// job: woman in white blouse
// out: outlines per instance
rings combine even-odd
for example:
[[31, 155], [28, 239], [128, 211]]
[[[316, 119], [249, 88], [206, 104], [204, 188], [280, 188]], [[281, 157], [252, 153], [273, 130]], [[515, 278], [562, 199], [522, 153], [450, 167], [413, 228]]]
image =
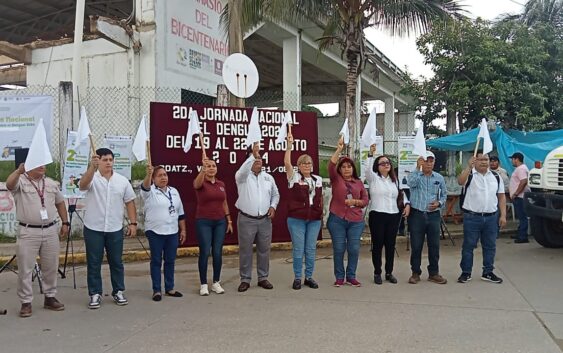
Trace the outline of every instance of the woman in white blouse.
[[164, 256], [164, 271], [165, 295], [175, 297], [182, 297], [182, 294], [174, 289], [174, 271], [176, 254], [179, 243], [183, 243], [186, 238], [186, 227], [183, 207], [178, 190], [168, 185], [168, 177], [165, 169], [161, 166], [154, 167], [148, 164], [147, 173], [141, 187], [141, 195], [144, 202], [145, 224], [145, 233], [148, 239], [151, 252], [150, 272], [152, 281], [153, 293], [152, 299], [159, 302], [162, 298], [161, 277], [162, 260]]
[[385, 245], [385, 279], [391, 283], [397, 283], [397, 279], [392, 275], [393, 269], [396, 238], [401, 215], [406, 218], [410, 211], [410, 206], [404, 194], [399, 188], [399, 184], [390, 160], [387, 156], [382, 155], [378, 157], [373, 162], [373, 155], [375, 152], [375, 145], [371, 145], [368, 165], [373, 165], [372, 170], [367, 170], [366, 176], [369, 186], [370, 202], [369, 223], [372, 245], [372, 260], [374, 268], [374, 282], [377, 284], [382, 284], [382, 250]]

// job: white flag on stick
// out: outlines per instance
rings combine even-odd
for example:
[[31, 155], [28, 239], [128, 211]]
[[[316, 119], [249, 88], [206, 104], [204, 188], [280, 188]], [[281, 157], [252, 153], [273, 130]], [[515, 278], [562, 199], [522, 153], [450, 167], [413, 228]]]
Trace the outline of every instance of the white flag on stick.
[[426, 143], [423, 129], [423, 125], [421, 124], [417, 131], [417, 133], [414, 140], [413, 153], [422, 157], [425, 161], [427, 157], [426, 147]]
[[262, 138], [261, 129], [260, 130], [259, 119], [259, 115], [256, 106], [253, 110], [248, 128], [248, 133], [245, 142], [246, 149], [247, 148], [256, 142], [260, 142]]
[[349, 144], [350, 135], [349, 133], [348, 118], [346, 118], [344, 123], [339, 134], [340, 135], [342, 135], [344, 140], [344, 144]]
[[483, 142], [483, 153], [485, 154], [491, 152], [493, 149], [493, 145], [489, 132], [486, 119], [484, 118], [483, 118], [480, 125], [480, 131], [479, 129], [478, 139], [482, 137], [484, 141]]
[[187, 153], [191, 149], [193, 137], [195, 135], [199, 135], [201, 132], [198, 115], [196, 111], [190, 108], [189, 117], [189, 121], [185, 141], [183, 148], [184, 152]]
[[74, 147], [76, 150], [84, 140], [88, 140], [91, 133], [91, 132], [86, 111], [84, 105], [81, 109], [80, 114], [80, 119], [78, 127], [77, 136], [76, 140], [75, 141]]
[[143, 115], [136, 134], [132, 147], [132, 151], [138, 161], [142, 161], [147, 159], [147, 142], [149, 138], [147, 130], [146, 115]]
[[25, 163], [25, 170], [28, 171], [38, 167], [52, 163], [52, 158], [47, 140], [43, 119], [40, 119], [34, 134], [29, 150]]
[[286, 112], [283, 117], [282, 123], [278, 132], [275, 144], [281, 144], [286, 140], [287, 136], [287, 128], [288, 124], [291, 124], [292, 119], [290, 110]]
[[363, 131], [361, 139], [362, 145], [365, 147], [369, 147], [373, 144], [376, 144], [377, 133], [376, 122], [376, 112], [375, 107], [370, 114], [367, 122]]

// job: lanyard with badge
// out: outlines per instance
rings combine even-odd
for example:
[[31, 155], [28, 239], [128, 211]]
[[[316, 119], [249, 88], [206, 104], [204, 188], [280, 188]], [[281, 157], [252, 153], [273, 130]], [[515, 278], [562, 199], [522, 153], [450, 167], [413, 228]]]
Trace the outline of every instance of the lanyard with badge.
[[48, 214], [45, 205], [44, 190], [45, 192], [45, 180], [43, 177], [40, 181], [42, 180], [43, 182], [41, 189], [39, 189], [39, 185], [35, 185], [35, 184], [32, 180], [26, 173], [25, 176], [31, 184], [35, 189], [40, 199], [41, 203], [40, 216], [42, 221], [44, 221], [48, 219]]
[[173, 204], [173, 199], [171, 193], [170, 188], [168, 188], [168, 194], [167, 194], [159, 188], [156, 188], [169, 200], [170, 204], [168, 208], [168, 209], [170, 216], [174, 216], [176, 211], [175, 212], [175, 208]]

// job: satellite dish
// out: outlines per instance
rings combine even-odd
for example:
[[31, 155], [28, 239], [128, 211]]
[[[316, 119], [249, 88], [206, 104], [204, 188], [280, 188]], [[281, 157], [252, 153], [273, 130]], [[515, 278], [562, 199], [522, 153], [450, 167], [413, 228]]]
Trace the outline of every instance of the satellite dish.
[[229, 91], [234, 95], [240, 98], [249, 98], [255, 93], [258, 87], [259, 79], [258, 71], [253, 61], [246, 55], [240, 53], [236, 53], [228, 56], [223, 65], [222, 75], [224, 83]]

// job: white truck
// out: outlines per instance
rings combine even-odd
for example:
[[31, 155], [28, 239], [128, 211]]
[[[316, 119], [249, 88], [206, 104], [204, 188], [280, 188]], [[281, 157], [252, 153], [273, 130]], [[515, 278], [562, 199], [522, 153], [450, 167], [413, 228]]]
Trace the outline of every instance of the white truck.
[[548, 153], [543, 163], [539, 162], [535, 162], [535, 168], [531, 169], [529, 173], [528, 182], [531, 192], [526, 193], [524, 199], [525, 205], [525, 209], [530, 220], [530, 226], [532, 234], [537, 242], [544, 247], [555, 248], [563, 247], [563, 145]]

